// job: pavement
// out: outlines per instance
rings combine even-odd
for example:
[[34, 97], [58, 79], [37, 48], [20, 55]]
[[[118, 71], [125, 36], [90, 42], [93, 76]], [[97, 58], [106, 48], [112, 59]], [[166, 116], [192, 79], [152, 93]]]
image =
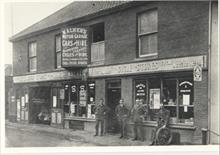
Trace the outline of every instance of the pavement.
[[[87, 146], [145, 146], [149, 145], [150, 141], [132, 141], [132, 138], [120, 139], [120, 135], [118, 134], [106, 134], [103, 136], [95, 136], [94, 138], [94, 133], [92, 132], [81, 130], [65, 129], [61, 129], [49, 126], [50, 125], [34, 124], [30, 124], [14, 123], [6, 121], [6, 147], [14, 147], [25, 146], [29, 147], [38, 146]], [[14, 140], [17, 139], [21, 139], [22, 137], [22, 140]]]

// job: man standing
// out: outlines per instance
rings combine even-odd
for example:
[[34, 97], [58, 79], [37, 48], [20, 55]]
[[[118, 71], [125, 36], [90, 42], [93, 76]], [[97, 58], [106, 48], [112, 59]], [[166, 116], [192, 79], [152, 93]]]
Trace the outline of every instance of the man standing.
[[104, 124], [105, 116], [108, 111], [108, 108], [105, 106], [103, 98], [102, 100], [101, 98], [98, 104], [97, 103], [95, 108], [94, 111], [95, 109], [96, 120], [96, 124], [95, 128], [96, 130], [96, 134], [93, 136], [98, 136], [99, 130], [99, 124], [101, 124], [101, 136], [103, 136], [104, 132]]
[[117, 116], [120, 126], [121, 134], [120, 138], [125, 138], [126, 134], [127, 134], [126, 131], [127, 120], [128, 114], [128, 110], [124, 104], [124, 100], [122, 99], [120, 99], [119, 104], [119, 106], [118, 104], [115, 110], [115, 112]]
[[131, 115], [133, 116], [134, 128], [134, 139], [132, 140], [138, 140], [138, 130], [140, 130], [140, 132], [141, 136], [140, 134], [141, 141], [144, 141], [145, 139], [143, 124], [144, 118], [146, 114], [147, 111], [145, 110], [147, 110], [145, 106], [143, 105], [143, 101], [144, 100], [140, 99], [141, 100], [137, 99], [134, 106], [131, 111]]

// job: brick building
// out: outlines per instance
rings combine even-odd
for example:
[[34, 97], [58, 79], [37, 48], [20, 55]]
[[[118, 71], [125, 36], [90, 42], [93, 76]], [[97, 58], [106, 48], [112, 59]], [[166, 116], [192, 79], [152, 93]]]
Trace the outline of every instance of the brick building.
[[[213, 37], [210, 27], [213, 22], [210, 18], [212, 6], [217, 6], [217, 2], [139, 2], [114, 1], [110, 2], [75, 2], [15, 35], [10, 39], [13, 43], [13, 72], [15, 104], [17, 111], [17, 121], [27, 123], [47, 123], [55, 127], [89, 130], [94, 130], [94, 117], [93, 107], [100, 98], [104, 98], [106, 104], [112, 109], [107, 119], [106, 132], [118, 133], [118, 127], [114, 110], [120, 98], [124, 99], [127, 107], [131, 108], [137, 98], [144, 99], [145, 104], [149, 104], [150, 112], [144, 123], [146, 139], [150, 139], [152, 130], [156, 125], [156, 118], [160, 103], [164, 103], [165, 107], [171, 112], [170, 125], [172, 130], [180, 133], [182, 143], [201, 143], [201, 128], [209, 128], [209, 110], [208, 95], [210, 38]], [[129, 120], [129, 134], [132, 135], [133, 122]], [[45, 115], [45, 120], [39, 120], [39, 113]], [[194, 72], [198, 70], [198, 76], [194, 77]]]

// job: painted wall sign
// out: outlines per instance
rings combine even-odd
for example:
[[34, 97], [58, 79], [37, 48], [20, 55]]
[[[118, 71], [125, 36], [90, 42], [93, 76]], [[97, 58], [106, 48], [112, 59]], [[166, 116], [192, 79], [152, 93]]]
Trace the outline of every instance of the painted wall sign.
[[199, 65], [203, 68], [206, 68], [206, 56], [195, 56], [191, 57], [175, 58], [169, 59], [159, 60], [142, 62], [125, 64], [108, 66], [94, 67], [89, 68], [89, 77], [99, 77], [104, 76], [119, 75], [123, 75], [139, 73], [148, 73], [155, 72], [168, 71], [185, 70], [192, 69], [195, 67], [193, 66]]
[[62, 30], [62, 65], [63, 67], [80, 66], [86, 66], [87, 64], [88, 59], [87, 52], [87, 42], [88, 38], [87, 29], [83, 28], [67, 27]]
[[62, 80], [76, 78], [80, 78], [81, 76], [81, 71], [73, 72], [74, 71], [70, 71], [72, 72], [64, 70], [66, 71], [53, 72], [45, 73], [33, 74], [29, 75], [15, 76], [13, 78], [13, 82], [16, 83], [23, 83], [36, 82], [45, 81], [58, 80]]

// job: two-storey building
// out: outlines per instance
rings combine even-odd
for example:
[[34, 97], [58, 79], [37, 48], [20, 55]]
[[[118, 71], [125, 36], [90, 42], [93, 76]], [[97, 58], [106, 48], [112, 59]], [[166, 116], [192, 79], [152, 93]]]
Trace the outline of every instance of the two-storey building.
[[[36, 123], [47, 123], [59, 127], [89, 130], [94, 130], [94, 105], [102, 97], [111, 110], [106, 121], [106, 132], [117, 133], [119, 129], [114, 111], [119, 99], [123, 98], [127, 107], [132, 108], [136, 99], [144, 99], [145, 103], [149, 105], [149, 112], [144, 123], [146, 139], [150, 139], [152, 130], [156, 125], [157, 113], [162, 102], [170, 112], [170, 128], [174, 131], [180, 133], [181, 143], [201, 143], [201, 128], [208, 128], [209, 124], [208, 86], [210, 41], [211, 36], [210, 26], [215, 19], [210, 18], [212, 6], [218, 4], [214, 2], [164, 2], [160, 1], [138, 2], [126, 1], [94, 2], [74, 2], [66, 7], [15, 35], [10, 39], [13, 43], [13, 75], [15, 95], [15, 104], [17, 108], [17, 120], [21, 122]], [[128, 132], [132, 136], [133, 121], [128, 121]]]

